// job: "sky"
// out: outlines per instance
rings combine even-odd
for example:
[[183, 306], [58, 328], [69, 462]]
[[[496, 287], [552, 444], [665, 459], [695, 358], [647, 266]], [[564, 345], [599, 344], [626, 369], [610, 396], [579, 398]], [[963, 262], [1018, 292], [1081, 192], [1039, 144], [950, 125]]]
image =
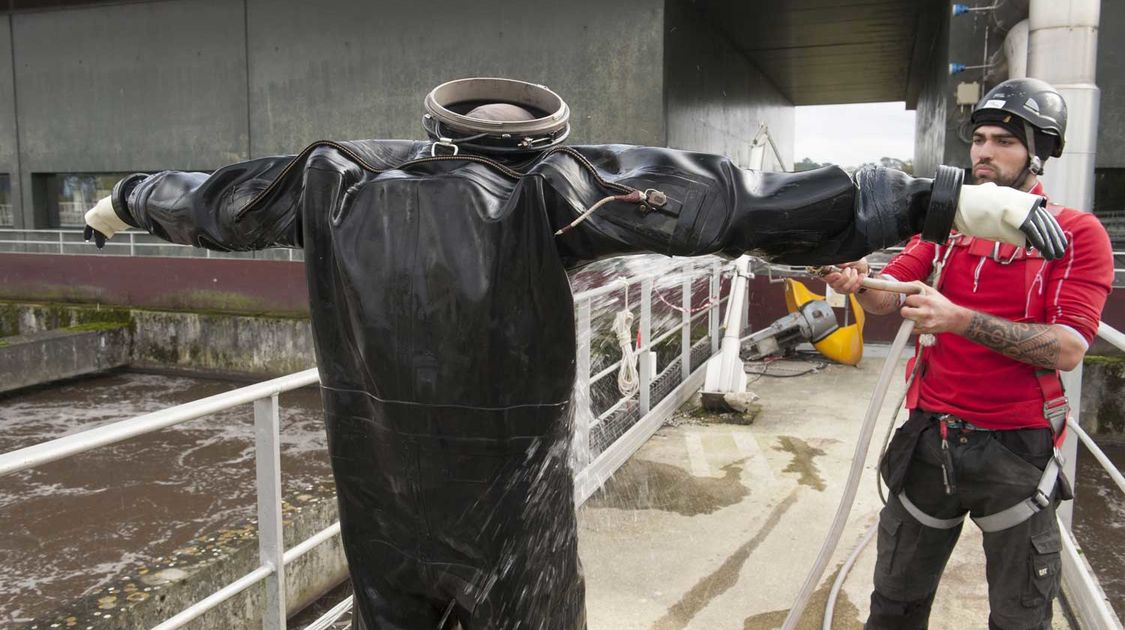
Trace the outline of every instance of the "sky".
[[915, 112], [906, 110], [903, 102], [884, 103], [796, 107], [794, 163], [807, 157], [818, 163], [828, 162], [844, 166], [855, 166], [867, 162], [877, 162], [882, 156], [909, 160], [913, 158]]

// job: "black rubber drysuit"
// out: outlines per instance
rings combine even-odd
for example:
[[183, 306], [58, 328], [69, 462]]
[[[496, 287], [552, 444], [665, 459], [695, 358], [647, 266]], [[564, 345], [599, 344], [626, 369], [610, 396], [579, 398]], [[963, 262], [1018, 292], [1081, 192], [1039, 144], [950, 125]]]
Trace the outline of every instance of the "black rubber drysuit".
[[[785, 263], [812, 264], [853, 260], [921, 231], [948, 233], [953, 211], [926, 213], [932, 182], [881, 169], [861, 171], [854, 180], [837, 167], [796, 174], [744, 172], [722, 157], [657, 148], [611, 145], [554, 149], [515, 169], [470, 156], [430, 158], [430, 142], [378, 141], [314, 144], [299, 155], [252, 160], [208, 174], [176, 172], [126, 178], [114, 189], [114, 209], [124, 221], [175, 242], [222, 250], [248, 250], [279, 246], [303, 248], [332, 465], [336, 481], [343, 538], [356, 596], [357, 628], [434, 629], [446, 613], [465, 629], [575, 630], [584, 627], [584, 585], [577, 553], [576, 522], [568, 457], [572, 426], [571, 394], [575, 379], [575, 329], [567, 269], [602, 257], [639, 252], [686, 255], [751, 253]], [[560, 238], [552, 234], [605, 196], [653, 188], [668, 196], [663, 208], [612, 202]]]

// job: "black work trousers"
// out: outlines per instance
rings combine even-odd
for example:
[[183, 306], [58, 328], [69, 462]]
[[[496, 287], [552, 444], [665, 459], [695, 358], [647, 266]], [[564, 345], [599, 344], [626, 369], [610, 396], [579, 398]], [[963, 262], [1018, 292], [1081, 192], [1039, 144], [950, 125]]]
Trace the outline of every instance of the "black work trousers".
[[[932, 603], [944, 569], [964, 524], [947, 529], [925, 527], [908, 513], [897, 496], [900, 489], [922, 512], [940, 519], [952, 519], [967, 513], [976, 516], [991, 515], [1031, 496], [1052, 453], [1053, 443], [1050, 429], [1029, 429], [1005, 431], [949, 431], [948, 441], [954, 469], [954, 492], [947, 494], [943, 479], [941, 441], [937, 415], [915, 409], [889, 445], [882, 472], [891, 487], [891, 496], [880, 516], [877, 558], [869, 619], [864, 627], [870, 630], [914, 630], [927, 628]], [[1058, 484], [1051, 506], [1012, 528], [983, 534], [990, 610], [989, 629], [1020, 630], [1049, 628], [1060, 579], [1060, 541], [1055, 512], [1062, 484]]]

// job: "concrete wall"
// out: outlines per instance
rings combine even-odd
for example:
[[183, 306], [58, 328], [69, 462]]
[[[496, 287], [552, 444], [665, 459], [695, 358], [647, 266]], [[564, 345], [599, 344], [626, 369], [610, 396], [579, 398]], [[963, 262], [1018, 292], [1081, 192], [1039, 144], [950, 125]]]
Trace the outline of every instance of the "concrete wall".
[[437, 83], [466, 75], [502, 75], [543, 83], [557, 90], [573, 107], [573, 142], [663, 143], [663, 0], [624, 0], [620, 2], [512, 3], [497, 0], [469, 3], [441, 0], [429, 3], [353, 0], [163, 0], [86, 6], [3, 15], [0, 25], [0, 172], [13, 173], [20, 225], [45, 227], [46, 214], [34, 212], [33, 173], [154, 171], [165, 169], [206, 170], [251, 157], [294, 152], [320, 138], [421, 137], [422, 97]]
[[727, 155], [742, 167], [748, 164], [750, 145], [761, 123], [765, 123], [781, 154], [786, 169], [792, 169], [795, 117], [794, 107], [751, 62], [735, 50], [722, 34], [705, 22], [694, 4], [683, 0], [669, 0], [665, 7], [665, 91], [667, 114], [667, 145], [674, 148], [709, 152]]
[[946, 124], [949, 106], [949, 79], [947, 62], [949, 51], [949, 19], [947, 11], [937, 35], [929, 45], [931, 52], [924, 57], [930, 65], [920, 71], [924, 77], [917, 104], [915, 121], [916, 127], [914, 158], [914, 173], [919, 176], [932, 176], [937, 171], [937, 166], [944, 163], [947, 131]]
[[280, 376], [304, 370], [316, 365], [309, 319], [298, 319], [137, 310], [132, 312], [134, 331], [131, 366], [139, 368], [172, 368], [206, 372], [259, 376]]
[[[1096, 163], [1098, 168], [1125, 168], [1125, 142], [1120, 141], [1125, 135], [1125, 40], [1119, 36], [1125, 26], [1125, 2], [1110, 0], [1101, 2], [1100, 26], [1099, 30], [1096, 80], [1101, 90], [1101, 102]], [[1124, 207], [1112, 209], [1125, 211]]]
[[173, 1], [88, 7], [11, 15], [19, 124], [24, 218], [29, 219], [32, 205], [31, 173], [144, 171], [174, 168], [194, 170], [209, 169], [248, 157], [248, 146], [244, 10], [236, 0], [178, 0]]
[[[9, 174], [11, 181], [11, 202], [14, 207], [19, 207], [19, 186], [17, 136], [11, 36], [11, 20], [9, 16], [0, 16], [0, 174]], [[16, 215], [14, 224], [18, 227], [22, 226], [22, 217]]]
[[71, 302], [161, 309], [308, 316], [308, 299], [304, 264], [277, 261], [176, 258], [136, 258], [123, 256], [20, 254], [0, 254], [0, 299], [23, 302]]
[[[11, 356], [10, 349], [22, 344], [25, 336], [53, 340], [50, 331], [60, 330], [63, 335], [80, 331], [127, 327], [129, 336], [102, 347], [106, 362], [99, 369], [128, 365], [139, 368], [166, 369], [250, 376], [255, 378], [279, 376], [304, 370], [315, 365], [313, 342], [308, 318], [297, 318], [114, 308], [89, 305], [0, 302], [0, 391], [6, 391], [3, 381], [21, 379], [19, 364], [4, 358]], [[73, 353], [51, 350], [41, 361], [48, 370], [67, 370], [66, 365], [76, 357], [93, 366], [101, 359], [83, 355], [85, 347], [74, 346]], [[54, 375], [54, 380], [97, 370]]]
[[360, 0], [248, 0], [251, 95], [251, 145], [253, 156], [292, 152], [322, 137], [421, 138], [422, 99], [432, 87], [447, 80], [467, 76], [505, 76], [545, 84], [558, 92], [572, 107], [572, 143], [599, 142], [662, 144], [664, 137], [662, 112], [663, 0], [625, 0], [609, 3], [590, 0], [557, 3], [486, 0], [470, 3], [442, 0], [427, 3], [375, 2]]
[[103, 324], [92, 330], [79, 331], [62, 329], [6, 338], [0, 344], [0, 375], [0, 393], [102, 371], [126, 365], [130, 360], [130, 333], [126, 324]]

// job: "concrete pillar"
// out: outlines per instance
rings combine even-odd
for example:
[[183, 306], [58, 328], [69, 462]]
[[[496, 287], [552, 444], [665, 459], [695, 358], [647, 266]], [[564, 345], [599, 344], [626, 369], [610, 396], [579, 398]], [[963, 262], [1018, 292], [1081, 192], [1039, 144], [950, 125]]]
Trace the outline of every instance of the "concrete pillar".
[[1100, 18], [1100, 0], [1031, 0], [1029, 15], [1028, 75], [1049, 82], [1059, 91], [1067, 102], [1069, 117], [1064, 155], [1048, 161], [1042, 179], [1054, 202], [1086, 211], [1092, 210], [1093, 185], [1100, 93], [1095, 81], [1098, 27]]
[[1029, 27], [1029, 21], [1025, 19], [1018, 22], [1010, 29], [1005, 38], [1003, 48], [1008, 68], [1008, 79], [1027, 78]]
[[[1029, 9], [1029, 34], [1028, 75], [1051, 83], [1062, 95], [1069, 106], [1065, 149], [1062, 157], [1049, 160], [1041, 179], [1054, 202], [1085, 211], [1092, 209], [1100, 92], [1096, 84], [1097, 37], [1100, 18], [1100, 0], [1032, 0]], [[1062, 376], [1070, 400], [1073, 421], [1079, 421], [1078, 412], [1081, 406], [1081, 365]], [[1071, 433], [1061, 449], [1066, 460], [1065, 475], [1077, 485], [1075, 474], [1075, 460], [1077, 452], [1077, 439]], [[1072, 520], [1073, 502], [1065, 502], [1059, 509], [1060, 519], [1067, 524]]]

